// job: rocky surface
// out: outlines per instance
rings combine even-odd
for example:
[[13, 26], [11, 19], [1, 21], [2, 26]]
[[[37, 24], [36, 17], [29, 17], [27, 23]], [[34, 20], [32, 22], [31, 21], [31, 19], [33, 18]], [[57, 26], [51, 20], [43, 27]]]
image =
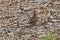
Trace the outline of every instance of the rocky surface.
[[39, 40], [43, 37], [46, 37], [48, 34], [50, 32], [56, 35], [56, 40], [58, 40], [60, 37], [60, 0], [0, 0], [0, 40]]

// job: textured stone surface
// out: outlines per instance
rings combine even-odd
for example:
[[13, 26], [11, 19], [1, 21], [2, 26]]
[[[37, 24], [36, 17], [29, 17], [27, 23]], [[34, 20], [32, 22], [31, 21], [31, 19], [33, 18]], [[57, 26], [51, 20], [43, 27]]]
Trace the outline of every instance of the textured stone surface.
[[60, 0], [0, 0], [0, 40], [40, 40], [42, 37], [46, 37], [48, 34], [50, 32], [56, 35], [58, 39], [60, 36]]

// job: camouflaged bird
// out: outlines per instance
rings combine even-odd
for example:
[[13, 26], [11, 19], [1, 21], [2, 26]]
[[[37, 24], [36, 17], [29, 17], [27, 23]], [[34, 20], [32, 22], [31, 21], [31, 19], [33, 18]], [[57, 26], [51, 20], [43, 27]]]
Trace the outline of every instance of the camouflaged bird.
[[30, 26], [35, 26], [37, 21], [37, 18], [36, 11], [34, 11], [33, 15], [30, 19], [29, 24], [30, 22]]

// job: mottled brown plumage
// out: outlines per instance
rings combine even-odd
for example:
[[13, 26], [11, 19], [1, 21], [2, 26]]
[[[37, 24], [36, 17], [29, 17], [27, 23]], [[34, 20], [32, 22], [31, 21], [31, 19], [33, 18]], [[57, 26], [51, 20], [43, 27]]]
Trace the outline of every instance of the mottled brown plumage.
[[29, 22], [31, 26], [35, 26], [37, 21], [37, 17], [36, 12], [35, 10], [34, 13], [32, 17], [31, 17]]

